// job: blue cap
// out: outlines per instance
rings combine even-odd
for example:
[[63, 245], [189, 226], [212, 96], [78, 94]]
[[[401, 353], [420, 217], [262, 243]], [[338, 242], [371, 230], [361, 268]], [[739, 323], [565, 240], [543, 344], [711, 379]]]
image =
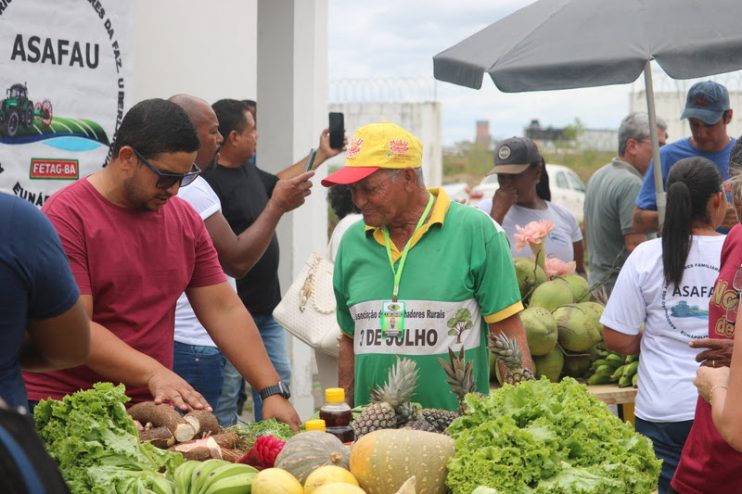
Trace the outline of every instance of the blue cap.
[[711, 125], [718, 123], [721, 119], [725, 111], [730, 109], [729, 98], [727, 89], [721, 84], [711, 81], [703, 81], [695, 84], [689, 89], [687, 96], [686, 105], [681, 117], [682, 119], [689, 118], [695, 118], [699, 119], [705, 123]]

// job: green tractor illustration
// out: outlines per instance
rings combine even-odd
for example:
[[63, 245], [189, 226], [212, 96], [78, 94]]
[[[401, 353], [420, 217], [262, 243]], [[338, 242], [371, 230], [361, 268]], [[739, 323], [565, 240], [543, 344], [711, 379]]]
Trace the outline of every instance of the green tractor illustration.
[[33, 126], [35, 117], [39, 117], [43, 125], [48, 127], [52, 122], [53, 111], [51, 102], [47, 100], [35, 104], [28, 97], [28, 92], [26, 84], [16, 83], [6, 90], [7, 97], [0, 102], [0, 134], [9, 137], [13, 137], [18, 133], [19, 129], [25, 129]]

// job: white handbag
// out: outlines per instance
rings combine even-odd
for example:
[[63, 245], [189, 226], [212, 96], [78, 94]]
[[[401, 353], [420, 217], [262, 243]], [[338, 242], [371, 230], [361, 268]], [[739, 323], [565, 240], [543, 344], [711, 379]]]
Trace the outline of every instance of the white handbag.
[[339, 339], [341, 335], [336, 318], [336, 304], [333, 287], [333, 263], [316, 253], [312, 253], [276, 308], [273, 312], [273, 318], [285, 328], [291, 334], [312, 347], [334, 357], [338, 357]]

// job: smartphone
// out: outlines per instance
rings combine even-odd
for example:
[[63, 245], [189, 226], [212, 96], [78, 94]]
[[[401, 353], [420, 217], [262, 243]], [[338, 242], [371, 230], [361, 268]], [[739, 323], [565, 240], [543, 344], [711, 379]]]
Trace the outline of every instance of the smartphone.
[[329, 112], [329, 143], [331, 148], [336, 149], [343, 149], [345, 133], [344, 124], [344, 114], [340, 112]]

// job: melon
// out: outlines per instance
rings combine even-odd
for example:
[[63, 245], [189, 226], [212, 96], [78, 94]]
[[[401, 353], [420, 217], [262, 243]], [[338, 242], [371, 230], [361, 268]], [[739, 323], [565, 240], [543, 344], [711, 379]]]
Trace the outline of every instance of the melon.
[[381, 429], [365, 435], [355, 442], [351, 449], [350, 462], [350, 469], [364, 491], [370, 494], [386, 494], [395, 492], [412, 476], [416, 476], [416, 489], [418, 493], [443, 494], [447, 492], [445, 481], [448, 472], [447, 463], [454, 453], [455, 449], [453, 439], [443, 434], [407, 429]]
[[318, 468], [311, 472], [304, 483], [304, 494], [310, 494], [320, 487], [326, 484], [343, 483], [358, 486], [358, 482], [351, 472], [344, 468], [332, 465], [325, 465]]
[[[312, 494], [365, 494], [365, 491], [356, 485], [345, 483], [330, 483], [321, 486], [314, 490]], [[305, 490], [305, 494], [308, 492]]]
[[596, 336], [592, 327], [592, 314], [588, 311], [580, 307], [579, 304], [570, 304], [558, 308], [552, 313], [556, 321], [558, 330], [558, 342], [566, 351], [576, 353], [582, 353], [586, 352], [599, 341]]
[[526, 333], [529, 350], [532, 356], [544, 356], [551, 352], [556, 346], [558, 334], [557, 329], [556, 322], [550, 311], [542, 307], [537, 307], [531, 306], [520, 313], [520, 317]]
[[572, 291], [568, 282], [557, 277], [556, 279], [542, 283], [535, 289], [530, 298], [529, 303], [529, 307], [542, 307], [551, 312], [561, 306], [573, 303]]
[[251, 490], [252, 494], [303, 494], [303, 489], [301, 484], [295, 477], [285, 470], [278, 468], [269, 468], [261, 471], [254, 478], [251, 485]]
[[565, 359], [560, 347], [556, 347], [545, 356], [535, 357], [533, 358], [536, 374], [539, 378], [543, 376], [548, 378], [552, 382], [558, 382], [563, 369]]

